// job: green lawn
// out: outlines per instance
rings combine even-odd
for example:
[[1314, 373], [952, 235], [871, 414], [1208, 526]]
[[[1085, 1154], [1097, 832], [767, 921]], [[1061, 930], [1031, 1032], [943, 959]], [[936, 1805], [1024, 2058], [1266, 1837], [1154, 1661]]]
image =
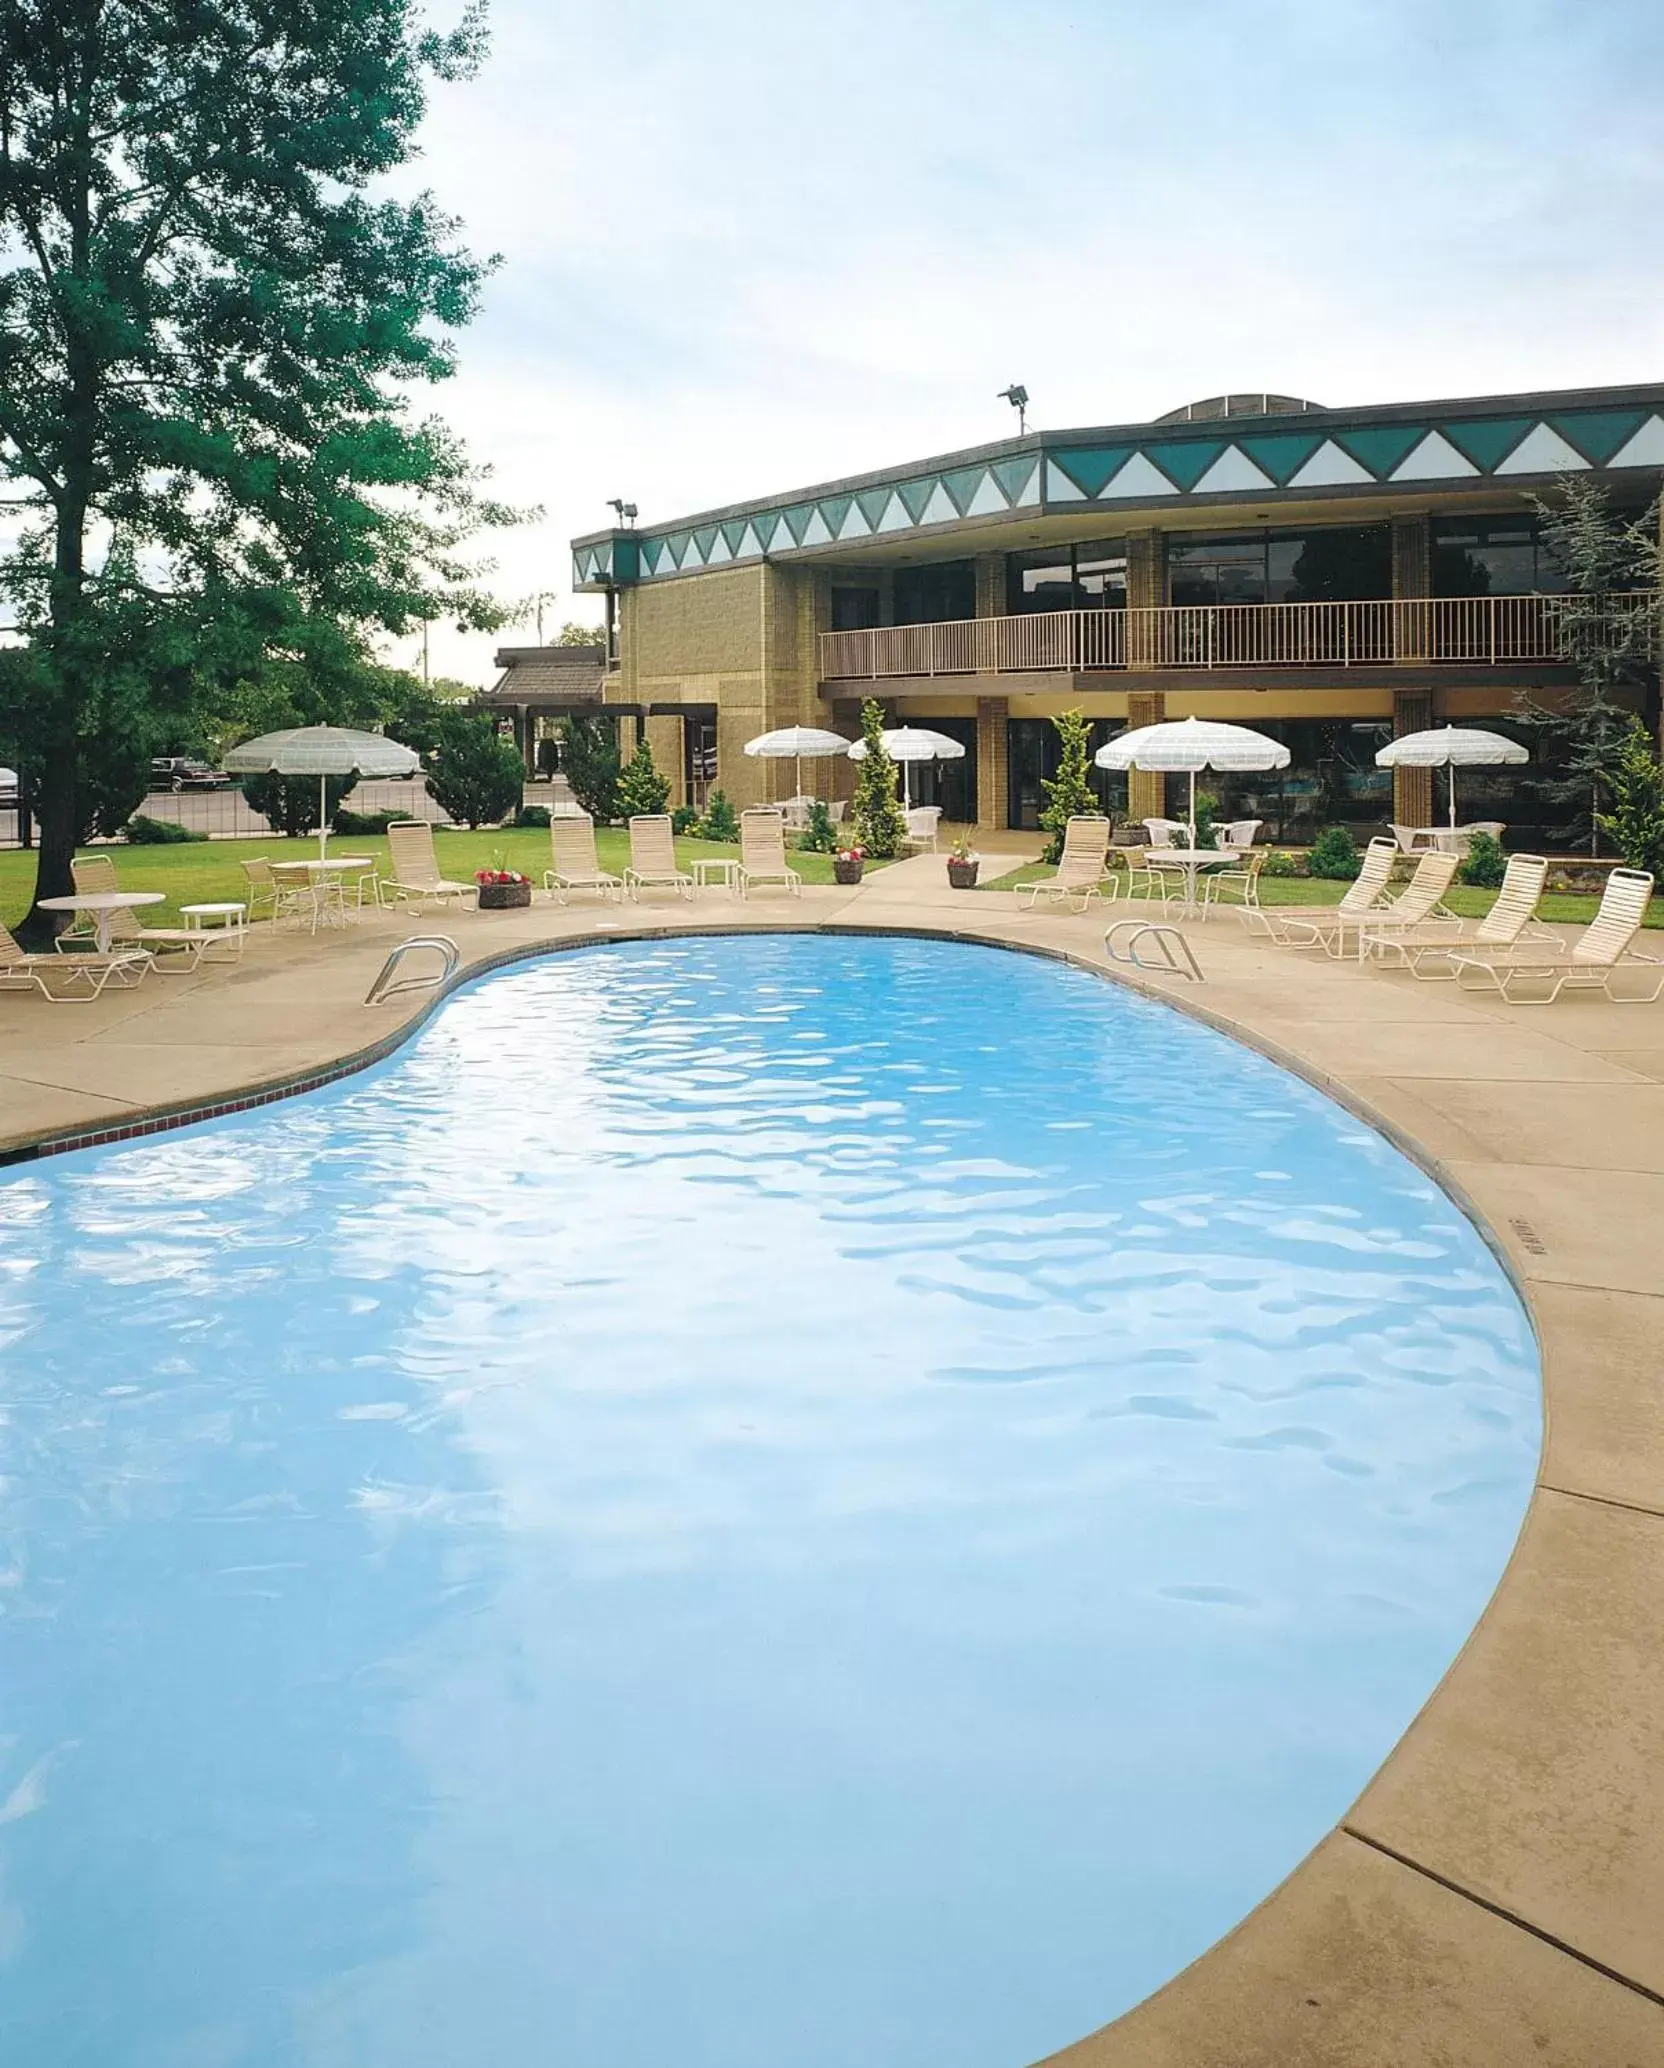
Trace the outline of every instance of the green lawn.
[[[243, 898], [242, 858], [263, 855], [277, 861], [309, 858], [317, 853], [316, 837], [289, 840], [273, 835], [262, 839], [200, 842], [157, 847], [115, 845], [94, 850], [113, 858], [123, 888], [163, 891], [167, 903], [144, 908], [143, 923], [158, 926], [176, 923], [179, 905]], [[545, 829], [467, 831], [435, 828], [435, 847], [442, 872], [456, 880], [468, 881], [476, 869], [497, 864], [524, 872], [539, 886], [552, 858], [550, 835]], [[0, 920], [15, 927], [28, 907], [34, 881], [35, 857], [31, 852], [0, 851]], [[628, 835], [624, 829], [602, 829], [596, 834], [600, 867], [619, 873], [628, 859]], [[388, 844], [383, 836], [331, 836], [331, 852], [372, 855], [386, 874]], [[703, 857], [738, 858], [738, 847], [680, 838], [675, 849], [684, 868]], [[808, 883], [832, 882], [831, 855], [790, 852], [788, 858]]]
[[[1336, 904], [1349, 886], [1344, 881], [1306, 878], [1271, 878], [1261, 875], [1259, 891], [1262, 906]], [[1546, 922], [1587, 923], [1595, 914], [1599, 901], [1594, 895], [1557, 893], [1544, 897], [1539, 916]], [[1496, 892], [1459, 886], [1452, 889], [1445, 901], [1450, 910], [1464, 917], [1480, 917], [1489, 910]], [[997, 879], [979, 883], [980, 890], [1011, 890], [1023, 884], [1048, 878], [1055, 873], [1050, 867], [1034, 862]], [[1645, 924], [1650, 928], [1664, 928], [1664, 899], [1654, 898]]]

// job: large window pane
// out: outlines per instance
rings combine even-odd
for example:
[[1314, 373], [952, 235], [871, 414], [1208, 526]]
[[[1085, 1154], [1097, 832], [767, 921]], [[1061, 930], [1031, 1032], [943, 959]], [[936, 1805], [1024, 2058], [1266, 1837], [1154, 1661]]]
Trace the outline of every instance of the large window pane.
[[836, 631], [876, 628], [880, 620], [880, 591], [875, 587], [838, 587], [831, 589], [831, 629]]
[[1305, 534], [1274, 537], [1270, 540], [1269, 600], [1281, 602], [1356, 601], [1390, 598], [1392, 591], [1391, 542], [1389, 527], [1382, 525], [1328, 527]]
[[1011, 615], [1076, 608], [1124, 608], [1126, 599], [1126, 548], [1124, 539], [1108, 539], [1041, 549], [1007, 556], [1007, 609]]
[[976, 613], [975, 565], [971, 560], [897, 569], [894, 585], [894, 620], [897, 625], [954, 621], [972, 618]]
[[1502, 519], [1434, 520], [1432, 552], [1433, 591], [1438, 596], [1510, 595], [1559, 592], [1567, 586], [1564, 573], [1542, 541], [1536, 519], [1511, 517]]

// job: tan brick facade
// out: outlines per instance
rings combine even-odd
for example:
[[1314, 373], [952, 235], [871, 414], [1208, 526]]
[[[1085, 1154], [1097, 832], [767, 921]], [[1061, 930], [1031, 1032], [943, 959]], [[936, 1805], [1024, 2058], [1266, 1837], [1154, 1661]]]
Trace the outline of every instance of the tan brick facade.
[[[1393, 770], [1393, 819], [1397, 824], [1423, 826], [1432, 824], [1433, 796], [1433, 770], [1425, 768], [1400, 767]], [[1431, 692], [1426, 690], [1396, 691], [1393, 700], [1393, 733], [1395, 738], [1427, 729], [1433, 724], [1433, 701]]]
[[[1168, 815], [1165, 775], [1134, 769], [1128, 772], [1128, 820], [1135, 822], [1147, 817]], [[1162, 692], [1128, 694], [1127, 700], [1127, 721], [1129, 730], [1161, 722], [1166, 717], [1166, 698]]]
[[1009, 700], [1001, 696], [977, 699], [977, 817], [979, 825], [991, 829], [1005, 826], [1008, 814], [1008, 743]]

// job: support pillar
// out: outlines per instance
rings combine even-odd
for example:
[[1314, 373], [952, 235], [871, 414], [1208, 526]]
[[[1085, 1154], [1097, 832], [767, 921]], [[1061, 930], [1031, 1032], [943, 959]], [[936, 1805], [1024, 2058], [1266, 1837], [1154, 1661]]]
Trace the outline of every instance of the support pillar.
[[[1401, 766], [1393, 770], [1393, 821], [1401, 825], [1426, 826], [1432, 824], [1433, 802], [1433, 773], [1432, 769]], [[1395, 738], [1431, 728], [1433, 721], [1433, 700], [1431, 690], [1394, 691], [1393, 704], [1393, 733]]]
[[1003, 696], [977, 699], [977, 785], [976, 816], [979, 827], [989, 829], [1006, 827], [1009, 817], [1008, 782], [1008, 744], [1009, 700]]
[[[1164, 774], [1134, 768], [1128, 771], [1128, 820], [1136, 823], [1148, 817], [1169, 817], [1167, 806], [1167, 779]], [[1128, 692], [1128, 729], [1132, 730], [1164, 721], [1166, 714], [1164, 692]]]

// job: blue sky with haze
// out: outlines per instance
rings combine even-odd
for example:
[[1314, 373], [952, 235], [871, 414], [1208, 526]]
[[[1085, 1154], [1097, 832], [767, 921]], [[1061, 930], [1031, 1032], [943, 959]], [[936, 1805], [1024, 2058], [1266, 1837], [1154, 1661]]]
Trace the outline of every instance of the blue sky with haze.
[[[1271, 387], [1338, 404], [1653, 379], [1664, 373], [1659, 234], [1664, 218], [1664, 8], [1630, 1], [1120, 0], [799, 3], [494, 0], [492, 54], [480, 79], [436, 95], [420, 177], [465, 221], [470, 245], [504, 257], [441, 405], [513, 500], [543, 504], [545, 520], [500, 543], [502, 589], [560, 589], [559, 616], [595, 616], [593, 600], [569, 604], [568, 537], [608, 522], [607, 496], [633, 498], [644, 522], [1009, 434], [1015, 425], [997, 390], [1023, 380], [1037, 427], [1133, 421], [1222, 389]], [[493, 642], [435, 634], [434, 666], [485, 681]]]

